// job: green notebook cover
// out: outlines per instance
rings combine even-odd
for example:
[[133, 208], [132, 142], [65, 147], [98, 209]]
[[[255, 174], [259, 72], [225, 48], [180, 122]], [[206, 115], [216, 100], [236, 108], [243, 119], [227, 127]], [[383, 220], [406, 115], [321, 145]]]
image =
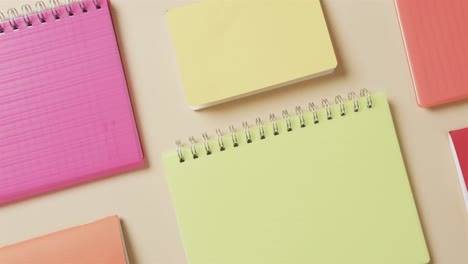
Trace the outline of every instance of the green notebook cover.
[[[220, 145], [216, 136], [207, 142], [212, 154], [208, 155], [203, 141], [193, 145], [198, 158], [194, 160], [190, 146], [181, 147], [180, 153], [184, 160], [181, 164], [177, 150], [164, 154], [164, 162], [170, 187], [189, 264], [335, 264], [339, 263], [356, 264], [418, 264], [429, 263], [429, 256], [424, 237], [399, 146], [386, 96], [379, 93], [374, 95], [344, 102], [345, 116], [339, 104], [334, 104], [329, 108], [332, 118], [328, 120], [327, 107], [317, 110], [319, 123], [314, 124], [314, 111], [303, 112], [306, 127], [301, 127], [301, 115], [290, 116], [292, 131], [288, 131], [287, 119], [277, 120], [279, 135], [274, 136], [274, 123], [263, 124], [266, 138], [262, 140], [260, 129], [255, 127], [237, 132], [238, 147], [234, 147], [232, 135], [228, 133], [221, 138], [226, 151], [220, 151]], [[372, 99], [372, 107], [368, 108], [368, 99]], [[360, 110], [355, 113], [356, 102]], [[247, 143], [249, 133], [252, 143]]]

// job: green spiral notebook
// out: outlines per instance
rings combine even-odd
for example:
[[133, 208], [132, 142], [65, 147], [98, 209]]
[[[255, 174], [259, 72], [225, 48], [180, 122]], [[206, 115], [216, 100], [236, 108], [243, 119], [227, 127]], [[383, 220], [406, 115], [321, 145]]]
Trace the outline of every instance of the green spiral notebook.
[[338, 96], [334, 105], [324, 99], [322, 108], [317, 109], [312, 103], [307, 111], [297, 108], [294, 115], [284, 111], [280, 119], [271, 114], [269, 123], [263, 123], [258, 118], [256, 126], [249, 127], [246, 122], [240, 130], [216, 135], [211, 138], [205, 133], [199, 143], [192, 137], [188, 146], [182, 146], [179, 141], [177, 150], [164, 154], [164, 162], [171, 191], [189, 264], [309, 264], [313, 263], [328, 264], [344, 263], [351, 264], [416, 264], [429, 263], [429, 256], [394, 127], [386, 96], [381, 93], [370, 95], [364, 90], [359, 98], [352, 92], [347, 101]]

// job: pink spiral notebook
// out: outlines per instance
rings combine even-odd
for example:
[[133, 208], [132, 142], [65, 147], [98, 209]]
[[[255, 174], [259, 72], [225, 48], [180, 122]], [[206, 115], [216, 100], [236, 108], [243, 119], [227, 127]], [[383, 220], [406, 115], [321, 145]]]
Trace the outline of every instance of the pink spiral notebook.
[[27, 5], [20, 9], [9, 9], [0, 27], [0, 49], [2, 54], [0, 61], [0, 205], [72, 185], [96, 179], [141, 166], [144, 161], [112, 21], [108, 1], [104, 0], [69, 1], [63, 5], [56, 0], [47, 6], [41, 1], [32, 7]]

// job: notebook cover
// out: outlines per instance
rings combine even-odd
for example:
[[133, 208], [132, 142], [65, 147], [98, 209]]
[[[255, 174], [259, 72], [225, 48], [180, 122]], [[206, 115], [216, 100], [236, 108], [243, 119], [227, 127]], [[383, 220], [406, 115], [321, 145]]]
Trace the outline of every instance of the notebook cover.
[[459, 177], [461, 187], [467, 209], [468, 211], [468, 128], [452, 131], [449, 133], [450, 137], [450, 141]]
[[374, 106], [370, 109], [365, 108], [365, 99], [360, 100], [361, 110], [355, 114], [352, 102], [345, 102], [346, 116], [340, 116], [340, 107], [334, 104], [331, 109], [334, 118], [327, 121], [325, 109], [319, 110], [320, 123], [313, 125], [313, 115], [309, 112], [305, 113], [306, 128], [300, 128], [299, 117], [291, 117], [292, 131], [287, 133], [285, 120], [278, 120], [279, 136], [273, 136], [272, 124], [264, 124], [266, 139], [261, 140], [258, 128], [249, 129], [253, 143], [247, 144], [244, 132], [237, 132], [239, 146], [234, 149], [230, 133], [224, 137], [226, 151], [220, 152], [217, 139], [209, 141], [213, 153], [207, 157], [203, 141], [195, 146], [200, 158], [193, 160], [190, 148], [183, 147], [182, 152], [186, 159], [184, 163], [180, 163], [177, 153], [169, 152], [164, 155], [164, 163], [189, 264], [282, 264], [286, 263], [305, 264], [313, 263], [328, 264], [344, 263], [355, 264], [406, 264], [429, 263], [429, 256], [399, 146], [387, 100], [384, 94], [373, 95]]
[[419, 105], [423, 107], [430, 107], [468, 98], [468, 75], [466, 74], [468, 57], [468, 38], [466, 31], [468, 24], [468, 0], [449, 0], [445, 1], [435, 0], [395, 0], [408, 58]]
[[32, 27], [27, 27], [22, 17], [16, 20], [20, 30], [14, 31], [7, 21], [1, 24], [7, 31], [0, 35], [0, 49], [2, 53], [0, 66], [0, 205], [9, 202], [135, 168], [143, 165], [143, 157], [112, 22], [108, 2], [100, 0], [101, 8], [97, 10], [92, 0], [84, 0], [88, 12], [83, 13], [77, 2], [72, 5], [74, 16], [68, 16], [64, 6], [58, 9], [61, 19], [55, 20], [50, 10], [44, 12], [47, 22], [41, 24], [38, 15], [30, 15]]
[[11, 264], [39, 264], [43, 263], [52, 264], [81, 264], [85, 263], [108, 264], [130, 264], [127, 260], [125, 245], [122, 234], [119, 219], [116, 215], [89, 224], [76, 227], [61, 231], [20, 243], [2, 248], [0, 248], [0, 263]]
[[330, 73], [336, 68], [337, 62], [321, 5], [319, 0], [239, 0], [235, 1], [223, 0], [219, 1], [203, 0], [192, 4], [169, 10], [167, 16], [181, 74], [187, 102], [194, 109], [199, 109], [308, 79]]

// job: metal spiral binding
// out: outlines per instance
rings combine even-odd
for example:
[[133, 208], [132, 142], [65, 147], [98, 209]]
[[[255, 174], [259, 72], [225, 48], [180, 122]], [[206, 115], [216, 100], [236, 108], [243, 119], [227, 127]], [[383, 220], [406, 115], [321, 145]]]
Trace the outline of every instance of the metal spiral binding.
[[290, 132], [293, 130], [290, 116], [287, 110], [283, 110], [282, 112], [283, 116], [283, 118], [286, 122], [287, 127], [287, 131]]
[[22, 14], [23, 19], [27, 26], [27, 27], [31, 27], [32, 25], [31, 15], [34, 13], [31, 7], [31, 6], [27, 4], [22, 6]]
[[[33, 27], [33, 21], [32, 17], [37, 15], [41, 24], [48, 22], [46, 18], [45, 13], [49, 11], [53, 16], [55, 20], [59, 20], [63, 15], [74, 16], [77, 11], [74, 8], [73, 4], [77, 3], [82, 13], [88, 12], [88, 7], [84, 0], [67, 0], [67, 3], [64, 5], [61, 4], [60, 0], [49, 0], [49, 7], [42, 1], [38, 1], [35, 5], [35, 12], [30, 5], [23, 5], [20, 13], [16, 8], [12, 8], [7, 11], [7, 17], [0, 11], [0, 34], [4, 34], [6, 30], [5, 26], [9, 27], [14, 31], [20, 30], [20, 24], [18, 24], [18, 20], [22, 19], [27, 27]], [[91, 1], [95, 9], [100, 9], [102, 8], [100, 0], [93, 0]], [[65, 7], [66, 13], [61, 15], [62, 10], [60, 8]]]
[[340, 107], [340, 114], [341, 116], [345, 116], [346, 114], [346, 112], [343, 99], [341, 99], [343, 98], [339, 95], [335, 97], [335, 103], [339, 105]]
[[60, 15], [58, 9], [60, 5], [59, 0], [50, 0], [50, 4], [52, 8], [51, 7], [51, 12], [55, 19], [55, 20], [59, 20], [60, 19]]
[[216, 131], [217, 135], [218, 143], [220, 151], [224, 151], [225, 150], [225, 146], [222, 133], [220, 129], [217, 129]]
[[196, 147], [196, 141], [194, 137], [190, 137], [189, 139], [191, 147], [191, 151], [192, 153], [193, 159], [197, 159], [198, 157], [198, 153]]
[[250, 128], [247, 122], [243, 122], [243, 127], [244, 133], [246, 137], [246, 141], [248, 144], [252, 143], [252, 139], [250, 131]]
[[354, 112], [358, 112], [360, 109], [358, 101], [358, 97], [357, 96], [354, 92], [350, 92], [348, 96], [348, 99], [353, 101], [354, 105]]
[[67, 4], [65, 5], [65, 9], [68, 15], [70, 16], [74, 16], [74, 12], [72, 6], [72, 5], [74, 1], [75, 0], [67, 0]]
[[211, 146], [210, 148], [209, 142], [209, 138], [207, 133], [204, 133], [202, 136], [204, 140], [205, 152], [206, 150], [207, 155], [211, 155], [212, 153]]
[[37, 14], [38, 17], [42, 24], [47, 22], [46, 19], [44, 12], [48, 9], [43, 1], [38, 1], [40, 2], [37, 2], [35, 6], [36, 6]]
[[314, 103], [312, 102], [310, 103], [309, 104], [309, 109], [313, 114], [314, 120], [314, 124], [318, 124], [320, 122], [319, 119], [317, 109]]
[[259, 131], [261, 141], [262, 140], [266, 138], [266, 137], [264, 129], [263, 123], [261, 119], [262, 118], [257, 118], [256, 121], [257, 127]]
[[176, 140], [177, 152], [179, 159], [180, 163], [186, 162], [185, 161], [185, 159], [182, 152], [182, 144], [180, 140], [178, 140], [177, 142]]
[[16, 21], [16, 20], [19, 16], [19, 12], [14, 8], [7, 10], [8, 21], [10, 25], [14, 31], [18, 30], [19, 27]]
[[239, 146], [237, 136], [236, 131], [233, 125], [230, 126], [231, 137], [233, 142], [233, 146], [236, 147], [238, 147]]
[[[254, 141], [251, 133], [251, 128], [247, 122], [242, 122], [242, 130], [245, 136], [245, 141], [248, 145]], [[362, 110], [359, 103], [359, 97], [353, 92], [348, 93], [348, 98], [353, 104], [353, 112], [358, 112]], [[339, 95], [335, 97], [335, 104], [339, 106], [339, 112], [342, 117], [346, 116], [347, 112], [344, 99]], [[203, 145], [207, 155], [211, 155], [213, 153], [210, 143], [210, 138], [207, 133], [202, 133]], [[189, 137], [190, 149], [193, 159], [199, 159], [199, 154], [196, 145], [198, 145], [194, 137]], [[260, 118], [256, 118], [256, 127], [261, 140], [266, 139], [265, 126]], [[327, 120], [331, 120], [334, 118], [330, 103], [327, 99], [322, 99], [322, 105], [325, 110]], [[284, 122], [285, 122], [287, 131], [289, 132], [293, 131], [293, 127], [291, 117], [287, 110], [283, 110], [282, 113]], [[309, 110], [312, 115], [313, 124], [317, 124], [321, 121], [315, 104], [311, 102], [309, 105]], [[270, 118], [273, 135], [276, 136], [280, 134], [280, 132], [276, 115], [272, 113], [270, 114]], [[238, 132], [232, 124], [229, 128], [233, 147], [239, 147], [240, 145], [238, 138]], [[304, 112], [300, 106], [296, 106], [296, 114], [299, 120], [300, 127], [303, 128], [308, 125], [304, 116]], [[372, 108], [374, 104], [370, 94], [366, 89], [360, 90], [360, 97], [365, 98], [367, 108]], [[220, 151], [226, 151], [226, 146], [224, 140], [223, 134], [220, 129], [216, 130], [218, 146]], [[177, 142], [176, 140], [177, 153], [180, 163], [184, 163], [186, 159], [184, 155], [182, 143], [179, 139]]]
[[277, 121], [275, 114], [271, 113], [273, 114], [270, 114], [270, 120], [272, 124], [274, 133], [275, 136], [279, 135], [279, 129]]
[[322, 107], [326, 109], [327, 117], [328, 120], [332, 120], [333, 118], [331, 110], [331, 107], [329, 102], [328, 99], [323, 99], [322, 102]]
[[5, 32], [5, 28], [3, 27], [2, 22], [4, 22], [6, 19], [3, 13], [1, 11], [0, 14], [0, 34], [3, 34]]
[[302, 128], [306, 127], [306, 124], [303, 112], [301, 107], [299, 106], [297, 106], [296, 109], [296, 114], [299, 118], [300, 122], [301, 129]]

